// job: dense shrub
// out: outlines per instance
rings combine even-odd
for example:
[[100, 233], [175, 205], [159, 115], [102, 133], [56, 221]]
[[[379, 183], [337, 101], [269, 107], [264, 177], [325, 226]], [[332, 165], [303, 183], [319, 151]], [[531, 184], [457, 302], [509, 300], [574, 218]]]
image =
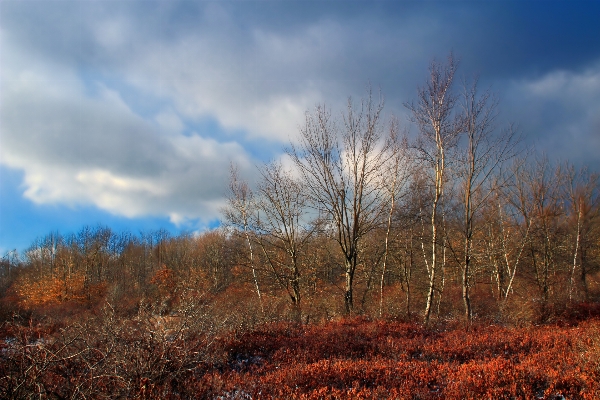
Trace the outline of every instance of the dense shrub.
[[567, 324], [522, 327], [474, 326], [469, 329], [445, 327], [427, 328], [419, 324], [358, 318], [337, 320], [319, 324], [265, 323], [242, 331], [216, 323], [208, 308], [198, 303], [193, 309], [181, 310], [181, 315], [162, 317], [143, 312], [131, 319], [119, 318], [110, 307], [80, 323], [58, 329], [40, 325], [25, 326], [7, 321], [2, 326], [0, 346], [0, 397], [7, 398], [212, 398], [216, 399], [325, 398], [416, 398], [426, 399], [449, 398], [554, 398], [595, 399], [600, 395], [600, 320], [596, 318]]

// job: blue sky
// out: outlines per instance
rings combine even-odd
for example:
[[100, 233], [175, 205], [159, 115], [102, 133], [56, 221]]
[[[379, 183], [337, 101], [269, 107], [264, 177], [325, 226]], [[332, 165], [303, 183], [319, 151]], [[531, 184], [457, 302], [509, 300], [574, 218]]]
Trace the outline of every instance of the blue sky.
[[498, 94], [502, 121], [516, 123], [529, 144], [551, 157], [597, 168], [600, 163], [600, 2], [596, 1], [225, 1], [0, 1], [0, 252], [25, 249], [36, 238], [52, 231], [75, 232], [85, 225], [103, 224], [117, 230], [144, 231], [164, 228], [173, 233], [204, 230], [217, 225], [227, 188], [229, 165], [233, 161], [251, 183], [257, 178], [256, 165], [281, 157], [283, 147], [295, 136], [307, 110], [322, 102], [337, 110], [349, 96], [360, 98], [369, 84], [383, 91], [387, 112], [406, 119], [404, 103], [415, 98], [416, 88], [425, 81], [429, 62], [453, 52], [460, 61], [459, 74], [468, 77], [478, 73], [482, 87], [489, 87]]

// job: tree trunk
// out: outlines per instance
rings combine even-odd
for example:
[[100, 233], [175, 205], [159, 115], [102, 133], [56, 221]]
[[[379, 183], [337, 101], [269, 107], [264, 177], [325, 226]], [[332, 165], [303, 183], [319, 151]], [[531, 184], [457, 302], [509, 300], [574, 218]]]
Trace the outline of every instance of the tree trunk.
[[471, 226], [472, 220], [467, 216], [467, 228], [465, 240], [464, 258], [464, 262], [462, 274], [462, 293], [464, 308], [464, 314], [466, 323], [470, 325], [472, 318], [472, 311], [470, 295], [469, 277], [470, 277], [471, 252], [472, 244], [472, 230]]
[[345, 302], [346, 314], [350, 315], [353, 309], [353, 288], [354, 268], [352, 260], [346, 260], [346, 273], [345, 294], [344, 298]]
[[437, 235], [436, 216], [437, 208], [437, 204], [434, 204], [431, 220], [432, 226], [432, 251], [431, 264], [429, 272], [429, 278], [430, 278], [425, 311], [424, 318], [424, 322], [427, 326], [430, 320], [431, 309], [433, 304], [435, 293], [436, 265]]
[[581, 216], [582, 212], [581, 205], [581, 200], [578, 205], [577, 220], [577, 227], [576, 240], [574, 254], [573, 259], [573, 263], [570, 276], [569, 285], [569, 302], [572, 302], [573, 284], [574, 275], [576, 268], [577, 264], [577, 260], [580, 243], [581, 233]]
[[[464, 262], [465, 262], [463, 270], [462, 279], [463, 283], [462, 284], [462, 291], [464, 307], [465, 317], [467, 324], [470, 324], [472, 316], [471, 302], [470, 297], [469, 277], [470, 269], [470, 257], [468, 253], [466, 253]], [[465, 245], [468, 246], [469, 244]]]
[[385, 237], [385, 246], [383, 260], [382, 271], [380, 283], [380, 303], [379, 316], [381, 317], [383, 313], [383, 295], [384, 281], [386, 270], [388, 256], [389, 250], [389, 236], [391, 228], [392, 219], [395, 203], [395, 195], [394, 195], [396, 183], [396, 179], [397, 171], [396, 172], [392, 186], [391, 204], [389, 212]]
[[245, 234], [247, 242], [249, 249], [250, 260], [253, 277], [254, 282], [256, 291], [259, 301], [261, 309], [261, 311], [264, 315], [264, 306], [262, 296], [258, 282], [256, 271], [254, 264], [253, 251], [250, 238], [245, 226], [244, 229], [246, 229]]

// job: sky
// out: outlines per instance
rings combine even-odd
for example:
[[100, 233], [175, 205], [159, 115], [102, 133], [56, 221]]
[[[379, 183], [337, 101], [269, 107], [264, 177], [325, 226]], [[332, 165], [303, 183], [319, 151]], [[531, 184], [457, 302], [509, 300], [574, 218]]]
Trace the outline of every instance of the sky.
[[405, 103], [415, 99], [418, 86], [424, 85], [431, 60], [444, 60], [451, 51], [459, 62], [458, 77], [479, 77], [479, 85], [497, 94], [501, 124], [515, 124], [527, 143], [554, 160], [568, 160], [577, 165], [600, 167], [600, 1], [466, 1], [228, 0], [210, 1], [60, 1], [0, 0], [0, 256], [13, 249], [24, 251], [34, 240], [51, 232], [73, 233], [85, 226], [105, 225], [116, 231], [141, 232], [164, 229], [175, 235], [185, 232], [201, 232], [218, 226], [227, 193], [230, 163], [235, 163], [247, 181], [256, 183], [259, 165], [282, 157], [284, 147], [295, 139], [307, 113], [320, 103], [340, 113], [349, 96], [359, 100], [370, 86], [384, 95], [386, 115], [396, 115], [410, 132]]

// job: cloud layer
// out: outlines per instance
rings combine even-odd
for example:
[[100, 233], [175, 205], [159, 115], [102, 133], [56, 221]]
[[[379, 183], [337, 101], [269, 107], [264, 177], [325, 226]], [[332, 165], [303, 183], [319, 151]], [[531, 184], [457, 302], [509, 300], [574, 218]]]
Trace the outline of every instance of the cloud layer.
[[176, 114], [164, 111], [151, 118], [145, 118], [134, 112], [117, 92], [97, 82], [91, 96], [77, 75], [63, 68], [57, 68], [29, 59], [34, 61], [18, 68], [4, 68], [2, 80], [3, 94], [0, 118], [2, 122], [2, 144], [0, 155], [2, 164], [25, 171], [25, 196], [36, 203], [91, 204], [115, 214], [133, 217], [148, 215], [168, 215], [174, 223], [190, 218], [214, 219], [225, 193], [222, 182], [227, 182], [230, 161], [248, 169], [251, 167], [250, 157], [240, 145], [232, 141], [220, 141], [194, 133], [183, 134], [183, 125]]
[[482, 83], [501, 93], [503, 118], [520, 124], [524, 135], [548, 152], [586, 163], [595, 163], [600, 146], [600, 42], [592, 11], [583, 7], [568, 8], [516, 2], [473, 4], [390, 2], [350, 2], [343, 8], [338, 1], [156, 2], [151, 7], [143, 2], [8, 2], [1, 3], [0, 160], [3, 166], [24, 171], [24, 196], [38, 204], [93, 205], [114, 214], [130, 217], [167, 216], [175, 223], [216, 219], [226, 191], [230, 161], [238, 163], [251, 181], [256, 174], [254, 165], [265, 159], [280, 157], [280, 147], [294, 137], [307, 109], [325, 101], [335, 109], [344, 103], [347, 96], [362, 96], [368, 83], [383, 89], [387, 112], [404, 116], [403, 103], [413, 98], [432, 57], [443, 58], [451, 49], [462, 60], [461, 73], [480, 72]]

